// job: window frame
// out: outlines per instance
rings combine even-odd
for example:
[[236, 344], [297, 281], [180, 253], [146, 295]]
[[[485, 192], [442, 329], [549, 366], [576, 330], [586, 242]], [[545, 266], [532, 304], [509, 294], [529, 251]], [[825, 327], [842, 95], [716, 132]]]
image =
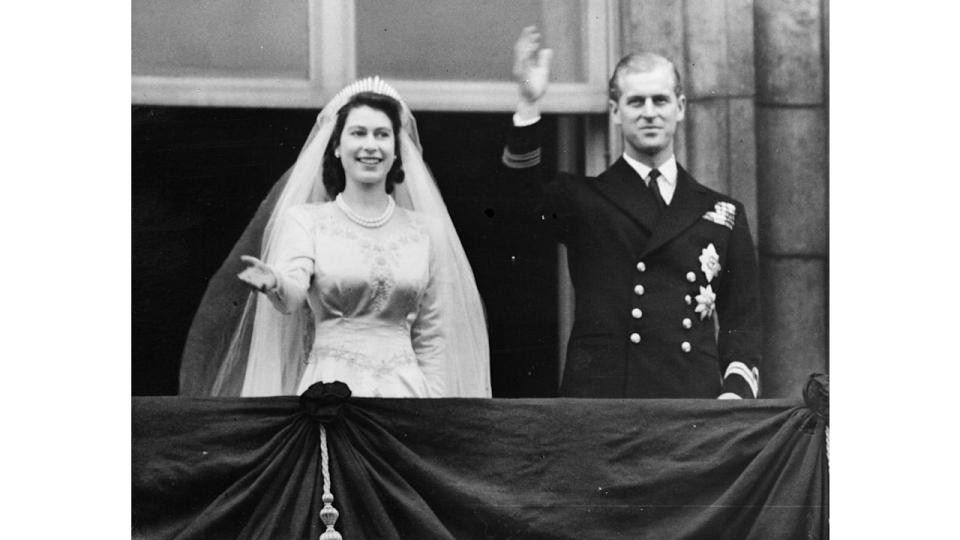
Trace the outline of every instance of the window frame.
[[[307, 0], [309, 47], [309, 73], [307, 78], [273, 78], [206, 76], [132, 75], [132, 104], [139, 105], [311, 108], [320, 108], [341, 88], [356, 78], [356, 0]], [[580, 4], [584, 23], [584, 65], [586, 69], [586, 81], [579, 83], [553, 83], [541, 106], [545, 113], [597, 113], [606, 111], [606, 81], [617, 25], [616, 1], [610, 0], [586, 0]], [[510, 81], [416, 80], [386, 78], [404, 98], [413, 111], [508, 112], [515, 109], [518, 97], [515, 83]], [[323, 54], [334, 50], [337, 54]]]

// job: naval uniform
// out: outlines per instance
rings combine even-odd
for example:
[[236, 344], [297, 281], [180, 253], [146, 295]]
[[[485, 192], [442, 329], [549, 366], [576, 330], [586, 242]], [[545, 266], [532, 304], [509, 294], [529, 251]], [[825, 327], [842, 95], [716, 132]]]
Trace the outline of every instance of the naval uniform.
[[540, 161], [541, 121], [528, 126], [511, 128], [501, 160], [511, 181], [540, 189], [542, 204], [531, 220], [545, 224], [568, 250], [569, 269], [575, 292], [574, 324], [568, 344], [560, 395], [570, 397], [687, 398], [758, 397], [761, 329], [756, 256], [742, 203], [697, 183], [683, 168], [676, 164], [676, 177], [665, 208], [624, 156], [596, 178], [562, 173], [546, 183]]

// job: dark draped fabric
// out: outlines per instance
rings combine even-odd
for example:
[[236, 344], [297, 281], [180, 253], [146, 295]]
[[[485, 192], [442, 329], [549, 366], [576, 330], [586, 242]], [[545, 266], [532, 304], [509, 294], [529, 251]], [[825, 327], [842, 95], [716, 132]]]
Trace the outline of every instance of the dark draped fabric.
[[347, 539], [509, 538], [514, 539], [826, 539], [828, 502], [826, 440], [828, 386], [818, 377], [805, 388], [806, 404], [789, 400], [465, 399], [341, 399], [316, 385], [310, 390], [320, 398], [205, 398], [159, 397], [133, 398], [133, 538], [224, 539], [317, 539], [325, 528], [319, 520], [322, 490], [320, 423], [327, 429], [334, 506], [341, 512], [335, 528]]

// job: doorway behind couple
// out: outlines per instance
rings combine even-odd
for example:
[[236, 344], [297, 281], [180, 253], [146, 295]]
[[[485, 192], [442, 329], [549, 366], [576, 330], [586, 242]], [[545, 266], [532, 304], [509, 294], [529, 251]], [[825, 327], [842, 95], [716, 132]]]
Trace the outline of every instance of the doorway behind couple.
[[[316, 117], [316, 110], [170, 107], [136, 106], [132, 112], [132, 222], [133, 228], [132, 395], [170, 395], [176, 393], [180, 357], [191, 321], [208, 281], [225, 258], [270, 187], [293, 162]], [[531, 230], [521, 217], [535, 204], [528, 191], [505, 184], [496, 174], [509, 114], [447, 113], [416, 113], [425, 160], [433, 171], [471, 263], [486, 310], [489, 330], [494, 397], [554, 397], [558, 379], [558, 270], [556, 245]], [[558, 161], [557, 140], [547, 140], [545, 160], [554, 170]], [[547, 134], [556, 134], [558, 117], [546, 116]], [[561, 158], [569, 161], [572, 149]]]

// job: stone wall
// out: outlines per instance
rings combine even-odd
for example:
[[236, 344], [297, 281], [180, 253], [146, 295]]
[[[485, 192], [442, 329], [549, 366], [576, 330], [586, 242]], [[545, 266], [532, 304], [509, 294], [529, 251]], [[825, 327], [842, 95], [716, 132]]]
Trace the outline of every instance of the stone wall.
[[794, 394], [811, 371], [826, 371], [828, 360], [828, 153], [826, 6], [821, 0], [757, 0], [754, 11], [756, 31], [758, 199], [760, 238], [759, 244], [765, 316], [768, 321], [764, 349], [767, 367], [763, 381], [770, 396]]

